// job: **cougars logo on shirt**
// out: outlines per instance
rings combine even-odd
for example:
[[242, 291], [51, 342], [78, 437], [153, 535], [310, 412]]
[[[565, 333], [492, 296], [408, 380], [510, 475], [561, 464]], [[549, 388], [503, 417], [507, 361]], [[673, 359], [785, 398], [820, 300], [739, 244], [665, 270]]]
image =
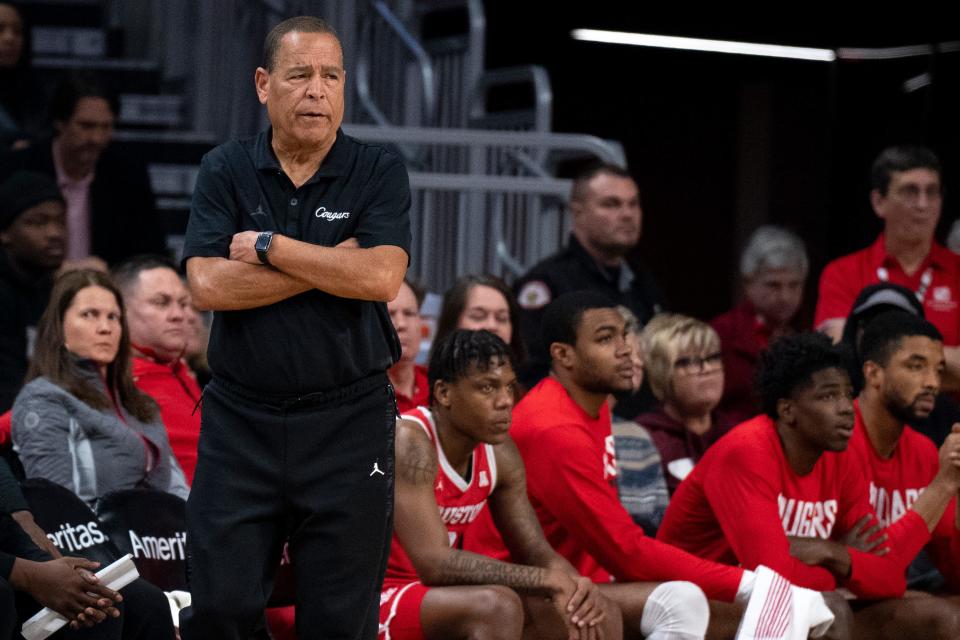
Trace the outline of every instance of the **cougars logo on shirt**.
[[869, 489], [870, 495], [869, 499], [883, 527], [886, 527], [900, 519], [911, 507], [922, 491], [922, 489], [907, 489], [902, 491], [897, 489], [889, 490], [883, 487], [877, 487], [871, 480]]
[[813, 502], [788, 498], [779, 493], [778, 498], [779, 512], [785, 533], [789, 536], [810, 537], [829, 539], [836, 520], [838, 502], [834, 499]]

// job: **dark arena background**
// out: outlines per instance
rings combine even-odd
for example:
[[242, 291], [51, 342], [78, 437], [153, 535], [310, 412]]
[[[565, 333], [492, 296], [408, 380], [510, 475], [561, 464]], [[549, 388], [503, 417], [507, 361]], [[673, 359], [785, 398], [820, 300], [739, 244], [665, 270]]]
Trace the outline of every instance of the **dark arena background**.
[[[673, 309], [707, 318], [727, 309], [737, 294], [737, 256], [750, 231], [763, 222], [781, 223], [796, 230], [806, 240], [812, 264], [806, 307], [811, 307], [820, 268], [830, 259], [868, 244], [881, 228], [868, 203], [868, 169], [872, 158], [886, 145], [911, 141], [931, 146], [942, 158], [947, 191], [939, 234], [943, 241], [957, 216], [960, 92], [960, 27], [941, 13], [917, 9], [912, 16], [874, 10], [850, 17], [838, 16], [836, 7], [743, 15], [661, 14], [639, 3], [602, 1], [578, 4], [489, 0], [396, 0], [388, 2], [248, 0], [117, 2], [90, 0], [45, 0], [19, 3], [29, 28], [28, 43], [37, 75], [50, 83], [66, 69], [89, 68], [106, 73], [125, 94], [116, 139], [147, 159], [174, 252], [181, 241], [195, 166], [204, 150], [232, 136], [252, 134], [265, 122], [251, 85], [263, 34], [285, 16], [313, 12], [334, 23], [342, 36], [348, 70], [347, 123], [491, 130], [529, 129], [594, 136], [619, 142], [640, 186], [644, 213], [643, 238], [635, 256], [653, 272]], [[414, 231], [421, 239], [410, 273], [439, 294], [462, 272], [486, 270], [513, 281], [518, 273], [561, 245], [566, 233], [560, 196], [536, 200], [455, 186], [436, 187], [435, 174], [467, 173], [501, 177], [566, 178], [582, 159], [557, 148], [533, 158], [537, 166], [498, 163], [495, 150], [479, 161], [463, 148], [440, 148], [383, 136], [405, 153], [411, 170], [426, 174], [422, 199], [415, 198]], [[839, 54], [830, 62], [599, 43], [573, 39], [576, 28], [827, 49]], [[537, 216], [551, 218], [550, 224], [530, 223]]]

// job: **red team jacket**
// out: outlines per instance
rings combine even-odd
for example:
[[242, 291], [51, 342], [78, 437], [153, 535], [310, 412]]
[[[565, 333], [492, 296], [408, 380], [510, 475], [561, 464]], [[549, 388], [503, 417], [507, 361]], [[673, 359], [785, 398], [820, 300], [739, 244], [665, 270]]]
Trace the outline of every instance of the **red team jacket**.
[[[937, 448], [930, 439], [906, 425], [891, 458], [885, 460], [879, 456], [868, 438], [860, 410], [857, 403], [855, 430], [848, 449], [868, 475], [870, 501], [883, 525], [887, 526], [900, 520], [909, 509], [920, 493], [935, 477], [939, 468], [939, 460]], [[960, 534], [955, 525], [956, 500], [954, 496], [932, 534], [927, 551], [953, 592], [960, 591]]]
[[[402, 415], [402, 419], [414, 421], [422, 427], [435, 446], [439, 463], [436, 477], [435, 496], [441, 517], [447, 529], [451, 547], [461, 548], [463, 535], [486, 507], [487, 499], [495, 488], [497, 476], [494, 451], [491, 445], [483, 444], [474, 448], [470, 479], [464, 479], [450, 465], [440, 444], [431, 412], [424, 406]], [[414, 566], [394, 533], [386, 572], [385, 583], [397, 584], [417, 581], [418, 577]]]
[[709, 598], [730, 601], [734, 599], [743, 574], [742, 569], [707, 561], [646, 536], [619, 501], [616, 485], [617, 474], [609, 408], [605, 402], [596, 419], [583, 411], [555, 379], [548, 377], [535, 386], [514, 408], [511, 434], [524, 458], [530, 499], [551, 546], [574, 566], [580, 574], [599, 582], [610, 581], [611, 575], [622, 581], [651, 581], [688, 580], [700, 586]]
[[[797, 476], [789, 466], [772, 420], [763, 414], [737, 426], [709, 450], [672, 497], [657, 538], [707, 558], [752, 569], [763, 563], [797, 585], [821, 591], [834, 590], [838, 583], [825, 568], [809, 566], [790, 556], [787, 536], [839, 539], [864, 515], [874, 514], [863, 472], [851, 453], [824, 452], [809, 475]], [[926, 523], [914, 512], [907, 512], [888, 532], [891, 551], [884, 557], [849, 549], [852, 571], [844, 586], [863, 598], [899, 597], [905, 591], [905, 568], [929, 539]]]
[[132, 358], [132, 375], [137, 388], [153, 398], [159, 406], [161, 418], [166, 428], [172, 450], [186, 476], [188, 483], [192, 483], [193, 477], [197, 462], [200, 427], [200, 412], [197, 407], [201, 394], [201, 389], [183, 360], [179, 360], [171, 364], [163, 364], [140, 356]]

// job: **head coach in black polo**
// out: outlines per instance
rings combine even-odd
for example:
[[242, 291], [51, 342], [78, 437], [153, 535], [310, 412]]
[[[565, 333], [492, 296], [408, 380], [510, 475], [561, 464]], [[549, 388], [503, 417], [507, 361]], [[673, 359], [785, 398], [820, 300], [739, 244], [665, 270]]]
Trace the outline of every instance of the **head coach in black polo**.
[[391, 536], [395, 399], [385, 371], [400, 357], [400, 346], [384, 303], [397, 294], [409, 262], [409, 179], [399, 157], [377, 146], [361, 143], [339, 131], [344, 109], [345, 74], [340, 43], [332, 29], [319, 18], [297, 16], [281, 23], [266, 37], [263, 65], [254, 74], [258, 99], [267, 106], [271, 128], [255, 137], [221, 145], [204, 156], [194, 193], [183, 256], [195, 304], [215, 311], [208, 356], [214, 376], [204, 392], [198, 464], [188, 504], [189, 570], [193, 606], [180, 615], [184, 640], [248, 638], [261, 618], [287, 536], [296, 576], [298, 637], [376, 638], [378, 627], [378, 598]]

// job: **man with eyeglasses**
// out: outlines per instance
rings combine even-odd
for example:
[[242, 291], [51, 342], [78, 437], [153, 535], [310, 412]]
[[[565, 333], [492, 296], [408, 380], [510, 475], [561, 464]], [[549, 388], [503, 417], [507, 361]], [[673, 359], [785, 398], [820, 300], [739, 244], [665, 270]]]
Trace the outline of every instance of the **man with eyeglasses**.
[[879, 154], [872, 167], [870, 200], [875, 213], [883, 220], [884, 230], [871, 246], [835, 260], [826, 266], [821, 276], [814, 326], [837, 341], [841, 337], [846, 318], [856, 297], [866, 285], [889, 282], [912, 289], [923, 306], [926, 318], [943, 334], [947, 367], [943, 388], [952, 391], [960, 391], [960, 258], [934, 240], [934, 234], [941, 214], [943, 197], [940, 160], [929, 148], [905, 145], [887, 148]]

